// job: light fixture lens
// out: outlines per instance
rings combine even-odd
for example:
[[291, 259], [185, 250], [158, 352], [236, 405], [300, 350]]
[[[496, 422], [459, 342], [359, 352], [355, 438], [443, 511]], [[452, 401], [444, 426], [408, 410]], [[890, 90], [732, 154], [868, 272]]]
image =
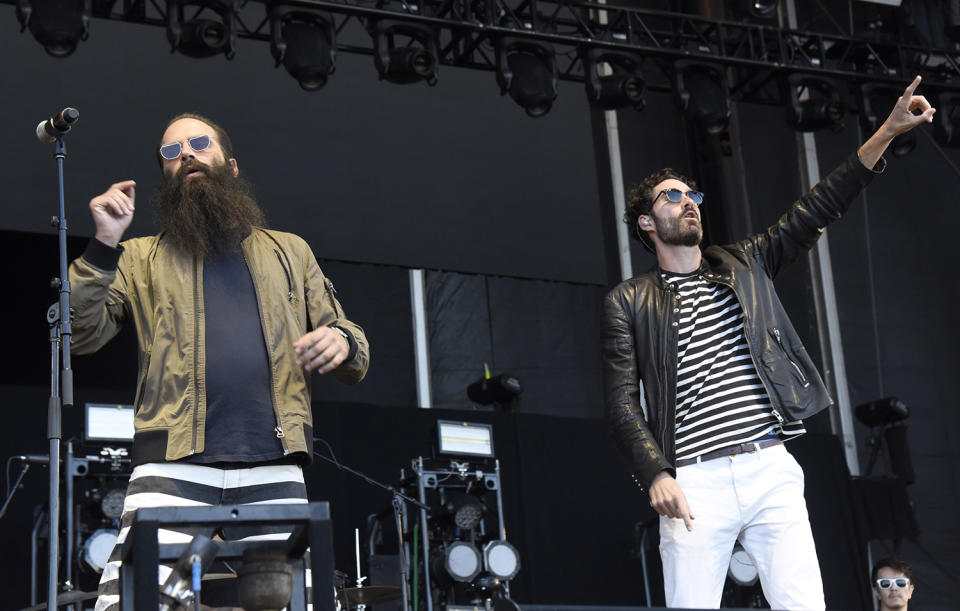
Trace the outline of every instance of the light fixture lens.
[[484, 558], [486, 569], [489, 573], [501, 579], [506, 580], [512, 579], [517, 573], [520, 567], [519, 553], [511, 544], [504, 540], [495, 540], [489, 542], [484, 548]]
[[456, 581], [469, 582], [473, 580], [479, 573], [481, 568], [481, 558], [480, 554], [474, 546], [466, 542], [458, 541], [449, 545], [447, 549], [445, 563], [445, 568], [449, 575]]

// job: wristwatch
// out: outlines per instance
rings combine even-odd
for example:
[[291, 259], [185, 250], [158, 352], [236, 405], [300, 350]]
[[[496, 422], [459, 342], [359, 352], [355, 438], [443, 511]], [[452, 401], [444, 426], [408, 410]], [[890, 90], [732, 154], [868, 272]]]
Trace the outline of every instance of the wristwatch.
[[340, 334], [346, 341], [349, 348], [350, 344], [350, 336], [347, 332], [340, 328], [335, 326], [330, 326], [330, 328]]

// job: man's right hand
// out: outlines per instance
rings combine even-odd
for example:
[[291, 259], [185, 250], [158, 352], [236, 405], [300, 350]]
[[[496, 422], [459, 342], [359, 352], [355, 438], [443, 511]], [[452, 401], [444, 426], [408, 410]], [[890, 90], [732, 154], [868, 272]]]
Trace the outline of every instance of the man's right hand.
[[683, 492], [676, 480], [666, 471], [661, 471], [654, 478], [649, 490], [651, 505], [658, 514], [675, 519], [682, 519], [688, 531], [692, 531], [694, 518]]
[[132, 221], [135, 207], [135, 180], [126, 180], [114, 184], [102, 194], [95, 197], [90, 201], [89, 205], [96, 228], [96, 238], [105, 244], [115, 248], [119, 243], [123, 234]]

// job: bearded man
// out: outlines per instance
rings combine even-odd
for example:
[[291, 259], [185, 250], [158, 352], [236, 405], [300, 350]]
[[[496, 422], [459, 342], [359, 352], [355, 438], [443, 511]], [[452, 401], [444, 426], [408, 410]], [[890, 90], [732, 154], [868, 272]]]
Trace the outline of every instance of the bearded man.
[[[311, 372], [332, 373], [345, 384], [357, 383], [366, 375], [370, 350], [362, 328], [347, 319], [329, 280], [323, 275], [308, 244], [296, 235], [265, 229], [264, 216], [240, 173], [228, 134], [208, 118], [185, 113], [168, 122], [157, 151], [163, 177], [155, 202], [162, 231], [154, 236], [120, 241], [135, 212], [135, 182], [120, 181], [89, 202], [97, 233], [86, 250], [70, 267], [74, 306], [73, 349], [78, 354], [94, 352], [111, 339], [125, 322], [135, 326], [139, 350], [139, 373], [136, 392], [132, 472], [121, 519], [120, 542], [125, 538], [133, 511], [140, 507], [308, 501], [301, 467], [310, 461], [312, 439]], [[118, 607], [119, 545], [102, 573], [97, 611]], [[222, 529], [221, 535], [229, 539], [287, 537], [286, 533], [259, 529]], [[190, 541], [192, 531], [160, 530], [160, 544]], [[161, 566], [159, 578], [162, 584], [171, 569]]]
[[660, 544], [667, 607], [718, 608], [734, 543], [739, 540], [757, 567], [764, 594], [773, 609], [825, 609], [821, 576], [803, 494], [804, 474], [782, 443], [804, 431], [801, 420], [833, 404], [775, 291], [773, 279], [784, 266], [806, 254], [829, 223], [841, 217], [859, 193], [885, 165], [882, 155], [893, 138], [932, 118], [935, 111], [923, 96], [913, 94], [921, 79], [916, 76], [881, 127], [841, 165], [792, 206], [777, 223], [764, 232], [732, 244], [701, 249], [700, 205], [705, 199], [693, 182], [667, 168], [650, 176], [633, 192], [625, 220], [636, 237], [657, 255], [657, 267], [620, 284], [609, 293], [604, 304], [603, 347], [607, 419], [638, 484], [649, 492], [651, 505], [660, 515]]

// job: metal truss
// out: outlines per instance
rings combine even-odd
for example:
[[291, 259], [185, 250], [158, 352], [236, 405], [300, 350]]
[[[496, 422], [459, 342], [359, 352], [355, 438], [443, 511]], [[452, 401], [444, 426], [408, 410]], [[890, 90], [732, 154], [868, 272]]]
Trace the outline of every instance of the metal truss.
[[[237, 0], [90, 0], [92, 17], [166, 27], [168, 11], [182, 9], [185, 19], [205, 18], [222, 19], [226, 11], [236, 37], [268, 41], [271, 37], [268, 13], [272, 5], [326, 11], [334, 17], [338, 52], [374, 54], [369, 26], [378, 19], [424, 25], [437, 33], [440, 65], [495, 71], [494, 41], [502, 36], [536, 41], [554, 46], [561, 80], [584, 81], [584, 65], [581, 52], [589, 49], [630, 54], [641, 61], [649, 90], [671, 91], [674, 61], [681, 60], [712, 63], [726, 69], [732, 99], [773, 104], [784, 104], [783, 83], [787, 75], [798, 73], [852, 84], [883, 83], [902, 88], [915, 74], [923, 75], [925, 91], [960, 91], [960, 50], [939, 49], [832, 34], [790, 30], [758, 23], [723, 21], [685, 14], [579, 0], [286, 0], [280, 2]], [[17, 0], [0, 0], [11, 5]]]

